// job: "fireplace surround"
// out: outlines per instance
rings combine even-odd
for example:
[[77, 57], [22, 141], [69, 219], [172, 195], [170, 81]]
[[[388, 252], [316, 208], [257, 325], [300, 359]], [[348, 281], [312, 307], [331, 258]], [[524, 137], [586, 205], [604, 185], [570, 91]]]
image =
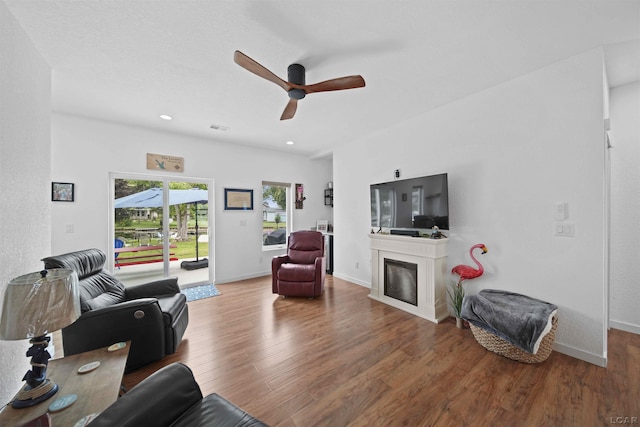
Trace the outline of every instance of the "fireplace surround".
[[[369, 297], [389, 305], [403, 310], [436, 323], [441, 322], [449, 316], [446, 297], [446, 265], [448, 238], [436, 239], [409, 237], [400, 235], [378, 234], [370, 234], [372, 273], [371, 289]], [[415, 265], [415, 277], [416, 287], [415, 304], [403, 300], [411, 292], [399, 290], [400, 298], [390, 296], [385, 288], [385, 276], [389, 274], [387, 269], [390, 261], [394, 267]], [[401, 282], [410, 282], [413, 273], [398, 268], [394, 274], [402, 277]]]

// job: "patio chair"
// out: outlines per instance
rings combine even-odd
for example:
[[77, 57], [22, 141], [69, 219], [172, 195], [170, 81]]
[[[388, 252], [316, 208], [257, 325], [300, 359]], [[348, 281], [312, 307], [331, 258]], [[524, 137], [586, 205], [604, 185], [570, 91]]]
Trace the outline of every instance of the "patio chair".
[[[119, 238], [115, 238], [114, 241], [114, 248], [117, 249], [122, 248], [125, 246], [125, 242], [123, 239]], [[120, 266], [118, 260], [119, 253], [115, 251], [114, 255], [115, 263], [117, 268], [120, 269]]]

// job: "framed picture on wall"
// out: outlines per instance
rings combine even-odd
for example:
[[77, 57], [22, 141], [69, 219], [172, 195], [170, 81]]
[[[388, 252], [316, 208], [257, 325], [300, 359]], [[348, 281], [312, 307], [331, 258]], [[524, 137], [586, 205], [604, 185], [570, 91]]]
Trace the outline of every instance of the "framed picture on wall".
[[73, 202], [74, 200], [74, 183], [52, 182], [52, 188], [51, 199], [52, 201]]
[[318, 220], [317, 223], [316, 230], [320, 232], [326, 233], [328, 230], [328, 220]]
[[253, 210], [253, 189], [236, 189], [224, 188], [224, 210]]

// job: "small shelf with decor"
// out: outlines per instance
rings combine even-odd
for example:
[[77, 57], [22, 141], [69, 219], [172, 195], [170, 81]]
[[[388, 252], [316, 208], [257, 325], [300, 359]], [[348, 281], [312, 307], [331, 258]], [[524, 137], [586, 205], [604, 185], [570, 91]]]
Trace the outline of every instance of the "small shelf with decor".
[[333, 207], [333, 188], [328, 188], [324, 190], [324, 205]]

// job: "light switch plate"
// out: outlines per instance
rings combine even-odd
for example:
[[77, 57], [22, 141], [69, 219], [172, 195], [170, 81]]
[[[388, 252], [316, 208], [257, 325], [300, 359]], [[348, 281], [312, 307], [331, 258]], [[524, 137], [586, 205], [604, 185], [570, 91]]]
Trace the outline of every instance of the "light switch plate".
[[566, 214], [565, 203], [561, 202], [556, 202], [555, 207], [555, 219], [558, 221], [562, 221], [566, 218]]

